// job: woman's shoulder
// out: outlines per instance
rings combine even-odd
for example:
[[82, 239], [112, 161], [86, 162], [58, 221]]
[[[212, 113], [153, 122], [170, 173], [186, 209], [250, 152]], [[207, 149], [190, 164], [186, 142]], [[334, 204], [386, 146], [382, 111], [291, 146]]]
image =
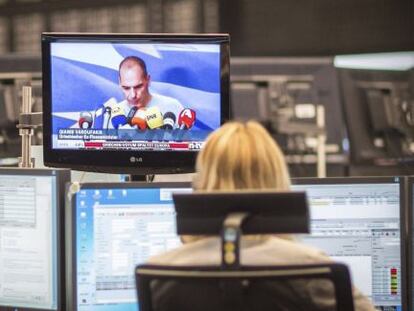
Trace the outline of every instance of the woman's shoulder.
[[[315, 248], [307, 246], [302, 243], [278, 237], [273, 237], [254, 239], [247, 238], [242, 239], [241, 261], [243, 265], [272, 265], [299, 264], [328, 262], [333, 261], [321, 251]], [[160, 265], [219, 265], [221, 260], [221, 255], [220, 242], [219, 238], [208, 238], [183, 245], [176, 249], [167, 252], [149, 259], [148, 263]]]
[[306, 245], [295, 240], [287, 239], [275, 236], [272, 236], [265, 240], [255, 243], [251, 243], [251, 245], [246, 245], [246, 247], [243, 251], [243, 263], [246, 264], [270, 265], [299, 264], [314, 263], [331, 262], [332, 260], [320, 250]]
[[157, 256], [151, 257], [148, 261], [149, 264], [162, 265], [215, 265], [220, 263], [221, 250], [220, 249], [220, 240], [217, 238], [205, 238], [195, 242], [187, 243], [175, 249], [166, 252]]

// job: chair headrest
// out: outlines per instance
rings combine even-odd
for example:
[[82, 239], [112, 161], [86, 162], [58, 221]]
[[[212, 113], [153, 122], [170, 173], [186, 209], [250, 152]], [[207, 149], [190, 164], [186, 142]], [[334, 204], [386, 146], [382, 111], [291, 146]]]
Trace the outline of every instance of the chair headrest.
[[247, 212], [249, 216], [242, 226], [243, 234], [264, 234], [309, 233], [309, 211], [305, 192], [245, 191], [234, 191], [232, 192], [200, 192], [184, 194], [182, 193], [173, 194], [173, 198], [177, 215], [177, 233], [181, 235], [220, 235], [223, 225], [224, 220], [228, 214], [239, 212]]

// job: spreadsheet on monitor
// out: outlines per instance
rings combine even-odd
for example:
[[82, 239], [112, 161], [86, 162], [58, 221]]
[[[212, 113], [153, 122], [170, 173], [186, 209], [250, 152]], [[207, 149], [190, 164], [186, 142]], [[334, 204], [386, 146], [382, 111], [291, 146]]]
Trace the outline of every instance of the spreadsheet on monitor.
[[56, 176], [2, 175], [0, 177], [0, 306], [4, 306], [50, 310], [57, 310], [57, 250], [56, 191]]
[[181, 242], [176, 232], [175, 213], [172, 200], [172, 192], [192, 191], [190, 188], [113, 188], [109, 186], [105, 188], [83, 189], [76, 195], [76, 290], [77, 310], [99, 311], [132, 310], [136, 311], [137, 306], [134, 273], [134, 269], [136, 265], [144, 262], [150, 257], [179, 246]]
[[302, 242], [321, 249], [328, 255], [334, 259], [349, 265], [354, 285], [366, 295], [371, 298], [376, 306], [385, 310], [401, 310], [401, 250], [400, 227], [400, 183], [396, 183], [316, 184], [297, 184], [292, 186], [293, 190], [306, 191], [310, 204], [311, 226], [311, 234], [300, 238]]

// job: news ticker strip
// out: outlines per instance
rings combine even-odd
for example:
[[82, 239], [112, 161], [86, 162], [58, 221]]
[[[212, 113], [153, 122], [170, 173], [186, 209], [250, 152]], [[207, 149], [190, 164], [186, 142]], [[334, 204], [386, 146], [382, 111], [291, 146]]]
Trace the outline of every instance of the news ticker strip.
[[63, 142], [58, 142], [58, 148], [72, 148], [76, 149], [97, 150], [141, 150], [152, 151], [156, 150], [165, 151], [184, 151], [188, 150], [195, 151], [200, 150], [203, 146], [204, 142], [162, 142], [154, 141], [150, 142], [146, 141], [81, 141], [65, 141]]

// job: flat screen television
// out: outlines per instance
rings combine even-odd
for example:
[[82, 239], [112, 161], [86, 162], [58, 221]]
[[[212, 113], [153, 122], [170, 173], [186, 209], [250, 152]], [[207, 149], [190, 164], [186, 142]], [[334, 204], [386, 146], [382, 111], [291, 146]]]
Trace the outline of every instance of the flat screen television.
[[43, 84], [44, 161], [47, 166], [76, 168], [81, 170], [138, 174], [149, 174], [193, 172], [196, 154], [202, 147], [206, 137], [229, 118], [229, 36], [224, 34], [108, 34], [42, 33]]

